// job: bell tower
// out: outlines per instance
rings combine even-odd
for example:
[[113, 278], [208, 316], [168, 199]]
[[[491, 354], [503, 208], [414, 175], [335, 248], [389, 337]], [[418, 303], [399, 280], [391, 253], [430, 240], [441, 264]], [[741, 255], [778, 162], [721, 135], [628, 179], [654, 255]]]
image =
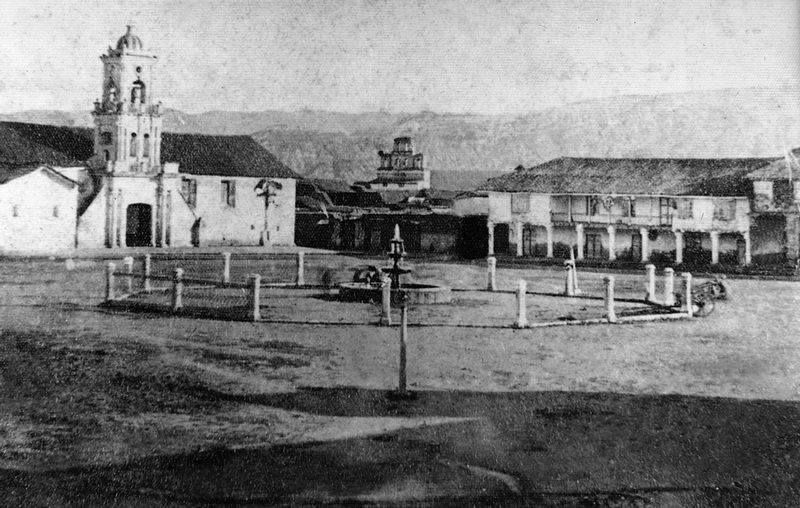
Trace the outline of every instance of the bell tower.
[[133, 33], [133, 26], [128, 26], [125, 34], [117, 40], [116, 48], [109, 47], [107, 53], [100, 57], [103, 64], [102, 98], [95, 101], [93, 114], [95, 127], [95, 154], [106, 161], [106, 169], [109, 174], [151, 174], [160, 170], [160, 155], [162, 124], [161, 104], [154, 101], [154, 68], [157, 62], [157, 57], [145, 51], [141, 39]]

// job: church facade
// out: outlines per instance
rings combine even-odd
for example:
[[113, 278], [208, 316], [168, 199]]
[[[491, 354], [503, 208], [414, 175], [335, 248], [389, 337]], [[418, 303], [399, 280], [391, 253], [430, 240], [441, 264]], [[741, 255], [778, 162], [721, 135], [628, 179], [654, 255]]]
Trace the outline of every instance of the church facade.
[[[1, 128], [9, 133], [0, 158], [6, 160], [9, 171], [25, 164], [47, 165], [80, 183], [74, 248], [166, 247], [233, 245], [294, 245], [295, 183], [298, 176], [249, 136], [218, 136], [163, 133], [162, 105], [155, 100], [157, 56], [145, 51], [141, 39], [129, 29], [101, 58], [103, 65], [102, 95], [94, 104], [92, 130], [4, 122]], [[60, 244], [50, 250], [64, 250]]]

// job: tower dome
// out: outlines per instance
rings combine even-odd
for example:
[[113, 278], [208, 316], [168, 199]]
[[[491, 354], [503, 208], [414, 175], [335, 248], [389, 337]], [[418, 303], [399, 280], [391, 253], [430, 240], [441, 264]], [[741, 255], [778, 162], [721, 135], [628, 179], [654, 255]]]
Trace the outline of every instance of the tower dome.
[[132, 33], [132, 26], [128, 24], [126, 33], [118, 39], [116, 47], [117, 51], [139, 51], [143, 49], [143, 45], [140, 38]]

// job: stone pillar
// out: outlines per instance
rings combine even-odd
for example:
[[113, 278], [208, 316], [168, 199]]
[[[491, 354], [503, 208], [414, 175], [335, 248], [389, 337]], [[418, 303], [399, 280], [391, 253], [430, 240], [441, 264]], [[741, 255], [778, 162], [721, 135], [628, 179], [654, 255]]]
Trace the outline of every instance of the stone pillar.
[[744, 241], [745, 245], [744, 264], [746, 266], [751, 264], [752, 262], [751, 240], [749, 231], [744, 231], [742, 234]]
[[389, 326], [392, 324], [391, 319], [391, 278], [385, 275], [382, 280], [381, 293], [381, 313], [379, 323], [382, 326]]
[[547, 255], [546, 253], [547, 258], [553, 258], [553, 225], [546, 225], [546, 233]]
[[667, 306], [672, 306], [675, 304], [674, 289], [674, 269], [669, 267], [664, 269], [664, 300], [663, 304]]
[[116, 266], [112, 261], [107, 264], [106, 275], [106, 302], [113, 301], [115, 298], [115, 278], [114, 274]]
[[184, 273], [183, 269], [179, 268], [175, 268], [173, 274], [172, 303], [172, 311], [175, 312], [180, 310], [183, 306], [182, 300], [183, 286], [183, 277]]
[[523, 222], [515, 222], [516, 248], [516, 256], [519, 257], [523, 256], [523, 244], [522, 240], [523, 236]]
[[250, 286], [251, 308], [252, 313], [251, 317], [253, 321], [258, 321], [261, 319], [260, 310], [260, 290], [261, 276], [258, 274], [251, 274], [249, 278], [250, 280]]
[[655, 266], [652, 264], [647, 264], [645, 267], [646, 270], [647, 284], [646, 301], [651, 302], [655, 301]]
[[710, 231], [711, 247], [711, 264], [714, 265], [719, 264], [719, 231]]
[[297, 253], [296, 266], [296, 286], [305, 286], [304, 273], [304, 252], [301, 251]]
[[609, 261], [613, 261], [616, 259], [616, 255], [615, 248], [616, 248], [615, 241], [615, 232], [616, 234], [615, 226], [607, 226], [608, 238], [608, 257]]
[[565, 290], [564, 294], [567, 296], [575, 296], [575, 269], [574, 265], [570, 262], [565, 262]]
[[584, 228], [583, 224], [576, 224], [576, 246], [576, 260], [584, 260]]
[[487, 222], [488, 240], [488, 256], [494, 256], [494, 222]]
[[231, 253], [227, 252], [222, 252], [223, 260], [223, 269], [221, 278], [221, 282], [225, 284], [230, 283], [230, 271]]
[[407, 388], [407, 337], [408, 319], [407, 304], [404, 298], [401, 297], [401, 313], [400, 317], [401, 321], [400, 325], [400, 350], [398, 380], [398, 392], [405, 395]]
[[152, 268], [151, 265], [151, 254], [145, 254], [143, 261], [143, 291], [147, 292], [151, 291], [151, 281], [150, 277]]
[[521, 279], [518, 283], [517, 294], [517, 318], [514, 325], [515, 328], [524, 328], [528, 326], [526, 314], [526, 281]]
[[675, 262], [678, 266], [683, 263], [684, 236], [684, 233], [681, 231], [675, 231], [675, 242], [676, 248]]
[[640, 228], [641, 242], [641, 262], [646, 263], [649, 259], [649, 232], [647, 228]]
[[614, 289], [615, 279], [613, 276], [604, 276], [605, 290], [605, 297], [606, 317], [609, 323], [617, 323], [617, 317], [615, 313]]
[[132, 256], [128, 256], [123, 259], [123, 264], [126, 275], [126, 290], [129, 295], [133, 293], [133, 270], [134, 260]]
[[118, 233], [119, 237], [119, 246], [122, 248], [126, 247], [127, 217], [127, 211], [123, 201], [122, 192], [120, 189], [119, 194], [119, 200], [117, 204], [119, 216], [119, 229]]
[[691, 273], [682, 273], [683, 285], [683, 294], [682, 301], [683, 299], [682, 311], [688, 314], [689, 318], [693, 316], [692, 291], [692, 277]]
[[496, 257], [488, 257], [487, 260], [487, 291], [496, 291]]

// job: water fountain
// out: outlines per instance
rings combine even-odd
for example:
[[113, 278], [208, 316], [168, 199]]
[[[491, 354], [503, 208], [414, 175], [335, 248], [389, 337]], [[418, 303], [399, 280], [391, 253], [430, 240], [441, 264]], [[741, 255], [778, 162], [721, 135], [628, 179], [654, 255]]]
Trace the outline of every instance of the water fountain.
[[[393, 303], [399, 302], [401, 294], [405, 296], [406, 302], [411, 305], [420, 304], [428, 304], [449, 303], [451, 299], [451, 291], [450, 287], [429, 284], [409, 283], [402, 283], [401, 276], [410, 273], [411, 269], [401, 266], [401, 262], [406, 254], [403, 241], [400, 235], [399, 225], [395, 225], [394, 236], [390, 242], [390, 248], [387, 254], [392, 261], [392, 266], [381, 268], [381, 273], [388, 275], [390, 279], [392, 300]], [[381, 295], [382, 280], [373, 282], [355, 282], [343, 283], [339, 285], [339, 299], [346, 301], [380, 301]]]

